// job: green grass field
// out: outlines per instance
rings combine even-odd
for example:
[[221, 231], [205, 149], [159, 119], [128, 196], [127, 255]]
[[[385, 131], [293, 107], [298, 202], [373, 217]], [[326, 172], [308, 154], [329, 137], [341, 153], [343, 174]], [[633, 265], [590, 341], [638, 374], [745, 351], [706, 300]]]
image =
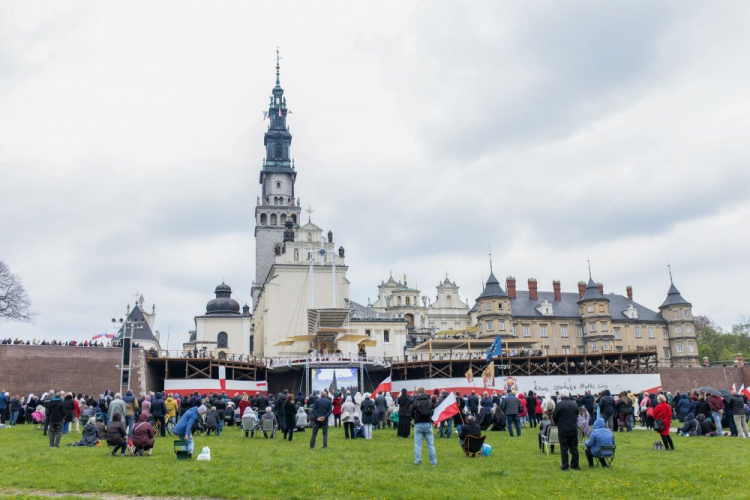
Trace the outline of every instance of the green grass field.
[[462, 499], [512, 497], [531, 499], [562, 498], [749, 498], [747, 472], [750, 468], [750, 441], [733, 438], [674, 438], [676, 452], [654, 451], [651, 446], [657, 436], [652, 432], [617, 433], [617, 455], [612, 469], [589, 469], [581, 454], [582, 471], [560, 472], [558, 449], [553, 457], [539, 454], [536, 431], [525, 429], [524, 437], [511, 439], [507, 433], [488, 433], [487, 442], [493, 446], [492, 457], [467, 460], [455, 439], [436, 439], [438, 467], [430, 467], [425, 448], [422, 466], [413, 466], [413, 439], [400, 439], [390, 430], [374, 431], [373, 440], [344, 441], [342, 429], [331, 429], [328, 449], [309, 449], [310, 430], [296, 435], [292, 443], [258, 437], [246, 440], [236, 427], [226, 428], [221, 437], [196, 437], [196, 455], [202, 446], [210, 446], [213, 461], [177, 461], [173, 452], [173, 438], [158, 438], [153, 457], [109, 457], [108, 447], [82, 448], [63, 446], [77, 439], [77, 434], [64, 435], [61, 449], [50, 450], [43, 434], [29, 425], [0, 430], [0, 495], [7, 497], [39, 497], [49, 493], [127, 496], [312, 499], [319, 498], [458, 498]]

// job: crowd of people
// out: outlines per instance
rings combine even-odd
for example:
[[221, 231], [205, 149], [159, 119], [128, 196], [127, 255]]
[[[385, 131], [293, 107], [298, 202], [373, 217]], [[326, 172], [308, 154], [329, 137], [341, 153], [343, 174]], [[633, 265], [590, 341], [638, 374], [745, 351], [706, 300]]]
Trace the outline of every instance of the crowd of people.
[[15, 339], [8, 338], [6, 339], [0, 339], [0, 345], [10, 345], [43, 346], [83, 347], [112, 347], [114, 346], [112, 342], [105, 342], [89, 340], [81, 342], [73, 340], [72, 341], [42, 340], [33, 339], [24, 341], [17, 338]]
[[308, 397], [286, 390], [277, 394], [215, 393], [182, 395], [150, 392], [137, 397], [129, 390], [123, 395], [108, 390], [97, 396], [50, 390], [38, 397], [33, 394], [23, 397], [0, 392], [0, 426], [28, 423], [35, 425], [48, 437], [50, 448], [59, 447], [62, 435], [74, 432], [82, 436], [73, 446], [110, 446], [112, 456], [151, 454], [156, 438], [171, 434], [186, 441], [190, 457], [194, 448], [193, 434], [221, 436], [225, 427], [240, 426], [246, 437], [261, 431], [267, 439], [280, 430], [285, 441], [292, 441], [294, 435], [312, 428], [309, 446], [314, 449], [320, 433], [323, 447], [327, 448], [329, 427], [342, 428], [345, 439], [373, 439], [373, 431], [389, 429], [404, 439], [414, 434], [414, 464], [422, 462], [422, 444], [426, 442], [430, 464], [437, 465], [432, 421], [433, 411], [451, 396], [455, 397], [458, 412], [438, 423], [437, 437], [449, 439], [455, 434], [465, 450], [468, 436], [481, 439], [483, 431], [507, 431], [510, 437], [520, 437], [524, 429], [538, 427], [539, 448], [542, 452], [554, 426], [559, 446], [562, 470], [579, 469], [578, 440], [585, 439], [585, 453], [590, 467], [596, 458], [604, 465], [615, 443], [614, 432], [631, 432], [636, 425], [658, 433], [661, 440], [654, 443], [656, 449], [675, 450], [672, 433], [679, 436], [727, 436], [750, 437], [747, 424], [750, 408], [746, 397], [734, 391], [721, 395], [696, 391], [672, 394], [667, 392], [633, 394], [627, 390], [613, 396], [607, 389], [595, 395], [589, 391], [572, 397], [567, 390], [541, 396], [532, 391], [525, 393], [512, 390], [462, 394], [436, 390], [429, 394], [422, 388], [410, 395], [404, 389], [395, 399], [390, 393], [314, 392]]

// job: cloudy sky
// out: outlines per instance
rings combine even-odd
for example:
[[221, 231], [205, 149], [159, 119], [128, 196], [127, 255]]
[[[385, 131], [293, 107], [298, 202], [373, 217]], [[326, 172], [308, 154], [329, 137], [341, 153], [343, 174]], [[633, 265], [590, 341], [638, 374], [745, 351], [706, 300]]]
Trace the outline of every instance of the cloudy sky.
[[491, 246], [496, 276], [515, 275], [522, 290], [531, 276], [546, 290], [556, 278], [568, 292], [587, 276], [586, 259], [590, 256], [594, 278], [618, 294], [632, 284], [637, 302], [656, 309], [668, 290], [667, 261], [671, 262], [677, 286], [699, 314], [709, 315], [727, 328], [749, 312], [750, 188], [750, 5], [742, 2], [664, 2], [407, 2], [388, 3], [246, 2], [213, 4], [182, 2], [0, 2], [0, 257], [22, 278], [39, 316], [34, 325], [0, 323], [0, 337], [86, 339], [106, 328], [139, 291], [157, 310], [157, 329], [177, 348], [223, 278], [241, 303], [249, 300], [254, 267], [253, 217], [266, 124], [261, 118], [274, 82], [275, 47], [282, 47], [282, 82], [288, 99], [300, 198], [314, 209], [313, 220], [346, 247], [353, 298], [365, 304], [391, 269], [430, 296], [446, 270], [472, 304], [488, 274], [488, 250]]

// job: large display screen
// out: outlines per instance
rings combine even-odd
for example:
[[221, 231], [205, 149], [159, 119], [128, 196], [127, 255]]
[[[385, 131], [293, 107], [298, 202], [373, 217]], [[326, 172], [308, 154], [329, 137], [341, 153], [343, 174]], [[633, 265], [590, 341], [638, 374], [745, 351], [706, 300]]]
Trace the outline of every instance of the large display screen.
[[348, 388], [354, 395], [359, 389], [358, 368], [313, 368], [311, 371], [311, 390], [319, 392], [326, 389], [330, 392], [340, 391], [343, 395]]

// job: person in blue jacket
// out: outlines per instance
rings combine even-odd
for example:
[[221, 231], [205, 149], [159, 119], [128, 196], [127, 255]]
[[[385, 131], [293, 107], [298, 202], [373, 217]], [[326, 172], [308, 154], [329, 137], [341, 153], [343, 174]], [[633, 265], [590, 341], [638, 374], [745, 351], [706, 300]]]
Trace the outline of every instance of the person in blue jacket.
[[191, 458], [194, 450], [194, 443], [192, 433], [192, 429], [193, 425], [200, 416], [202, 414], [206, 414], [206, 407], [201, 405], [200, 407], [193, 407], [188, 410], [174, 427], [173, 432], [175, 436], [182, 436], [188, 443], [188, 456]]
[[607, 426], [604, 419], [600, 417], [595, 421], [593, 429], [589, 438], [585, 443], [585, 454], [590, 468], [594, 468], [594, 457], [598, 458], [603, 467], [607, 467], [607, 464], [603, 457], [612, 455], [612, 451], [601, 451], [601, 445], [615, 445], [614, 436], [612, 432]]

